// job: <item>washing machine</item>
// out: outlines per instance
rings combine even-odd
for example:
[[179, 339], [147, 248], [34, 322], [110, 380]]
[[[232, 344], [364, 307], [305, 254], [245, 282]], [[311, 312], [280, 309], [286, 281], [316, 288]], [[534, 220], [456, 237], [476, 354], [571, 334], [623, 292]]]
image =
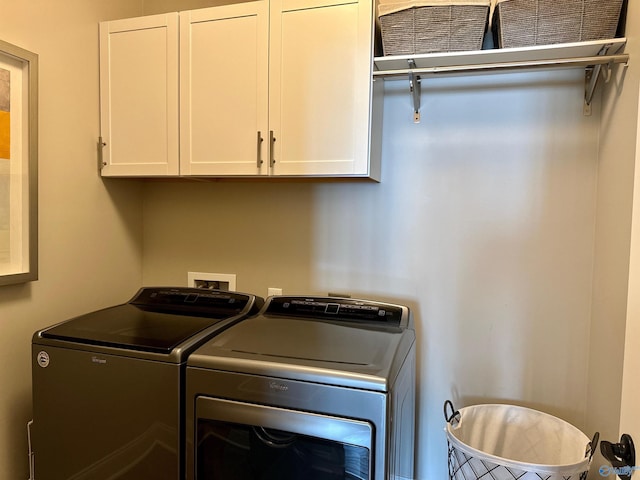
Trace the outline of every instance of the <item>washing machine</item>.
[[181, 480], [184, 469], [184, 384], [187, 355], [202, 343], [225, 329], [258, 311], [265, 301], [252, 295], [234, 292], [168, 287], [143, 288], [128, 302], [71, 319], [35, 333], [32, 340], [33, 417], [31, 437], [32, 480]]
[[366, 300], [327, 297], [280, 296], [269, 298], [260, 314], [235, 325], [205, 343], [188, 357], [186, 379], [186, 480], [323, 480], [354, 479], [367, 480], [412, 479], [414, 472], [415, 386], [416, 359], [413, 320], [409, 309], [405, 306]]

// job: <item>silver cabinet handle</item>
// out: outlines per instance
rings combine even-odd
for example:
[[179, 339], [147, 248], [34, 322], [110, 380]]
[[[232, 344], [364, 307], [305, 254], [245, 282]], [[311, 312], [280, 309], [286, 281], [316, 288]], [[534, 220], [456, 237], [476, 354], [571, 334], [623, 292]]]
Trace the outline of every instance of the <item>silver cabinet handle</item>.
[[276, 139], [274, 135], [274, 133], [271, 129], [269, 138], [270, 146], [270, 166], [273, 167], [276, 162], [275, 158], [274, 157], [274, 146]]
[[262, 138], [261, 133], [259, 130], [257, 133], [257, 168], [261, 168], [261, 167], [264, 162], [261, 157], [261, 145], [264, 139]]

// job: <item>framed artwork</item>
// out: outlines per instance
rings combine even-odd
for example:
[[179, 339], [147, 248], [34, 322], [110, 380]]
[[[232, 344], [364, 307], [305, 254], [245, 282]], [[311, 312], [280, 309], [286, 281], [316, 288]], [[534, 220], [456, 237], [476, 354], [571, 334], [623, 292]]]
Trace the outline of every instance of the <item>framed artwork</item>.
[[38, 221], [37, 217], [38, 181], [37, 173], [38, 153], [38, 55], [0, 40], [0, 286], [37, 280], [38, 272]]

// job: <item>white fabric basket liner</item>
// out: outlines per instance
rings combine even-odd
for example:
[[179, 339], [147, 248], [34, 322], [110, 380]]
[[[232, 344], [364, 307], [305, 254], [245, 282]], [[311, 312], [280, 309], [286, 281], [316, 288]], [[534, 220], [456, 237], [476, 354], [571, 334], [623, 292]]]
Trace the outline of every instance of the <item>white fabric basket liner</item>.
[[510, 405], [487, 404], [466, 407], [459, 410], [460, 418], [458, 423], [454, 425], [448, 422], [446, 428], [447, 439], [457, 449], [472, 457], [484, 459], [496, 464], [519, 470], [551, 474], [563, 474], [570, 475], [590, 469], [590, 458], [586, 454], [590, 440], [585, 434], [571, 424], [551, 415], [528, 408]]
[[491, 0], [409, 0], [405, 1], [391, 0], [380, 0], [378, 7], [378, 16], [381, 16], [416, 7], [436, 7], [459, 6], [480, 6], [489, 7], [491, 3]]

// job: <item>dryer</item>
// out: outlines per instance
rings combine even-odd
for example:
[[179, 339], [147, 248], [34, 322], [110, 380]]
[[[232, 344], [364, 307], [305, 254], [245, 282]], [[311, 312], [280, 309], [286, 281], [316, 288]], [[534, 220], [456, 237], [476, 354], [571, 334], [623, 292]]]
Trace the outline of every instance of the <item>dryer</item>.
[[354, 479], [369, 480], [412, 479], [414, 470], [415, 392], [415, 336], [411, 314], [406, 306], [373, 301], [326, 297], [281, 296], [270, 297], [259, 315], [235, 325], [198, 348], [187, 360], [186, 387], [186, 442], [187, 480], [325, 480]]
[[250, 294], [186, 288], [155, 287], [141, 289], [128, 303], [104, 309], [74, 318], [35, 333], [32, 340], [33, 411], [32, 452], [32, 478], [42, 480], [181, 480], [184, 469], [184, 378], [187, 355], [206, 340], [257, 311], [264, 301]]

